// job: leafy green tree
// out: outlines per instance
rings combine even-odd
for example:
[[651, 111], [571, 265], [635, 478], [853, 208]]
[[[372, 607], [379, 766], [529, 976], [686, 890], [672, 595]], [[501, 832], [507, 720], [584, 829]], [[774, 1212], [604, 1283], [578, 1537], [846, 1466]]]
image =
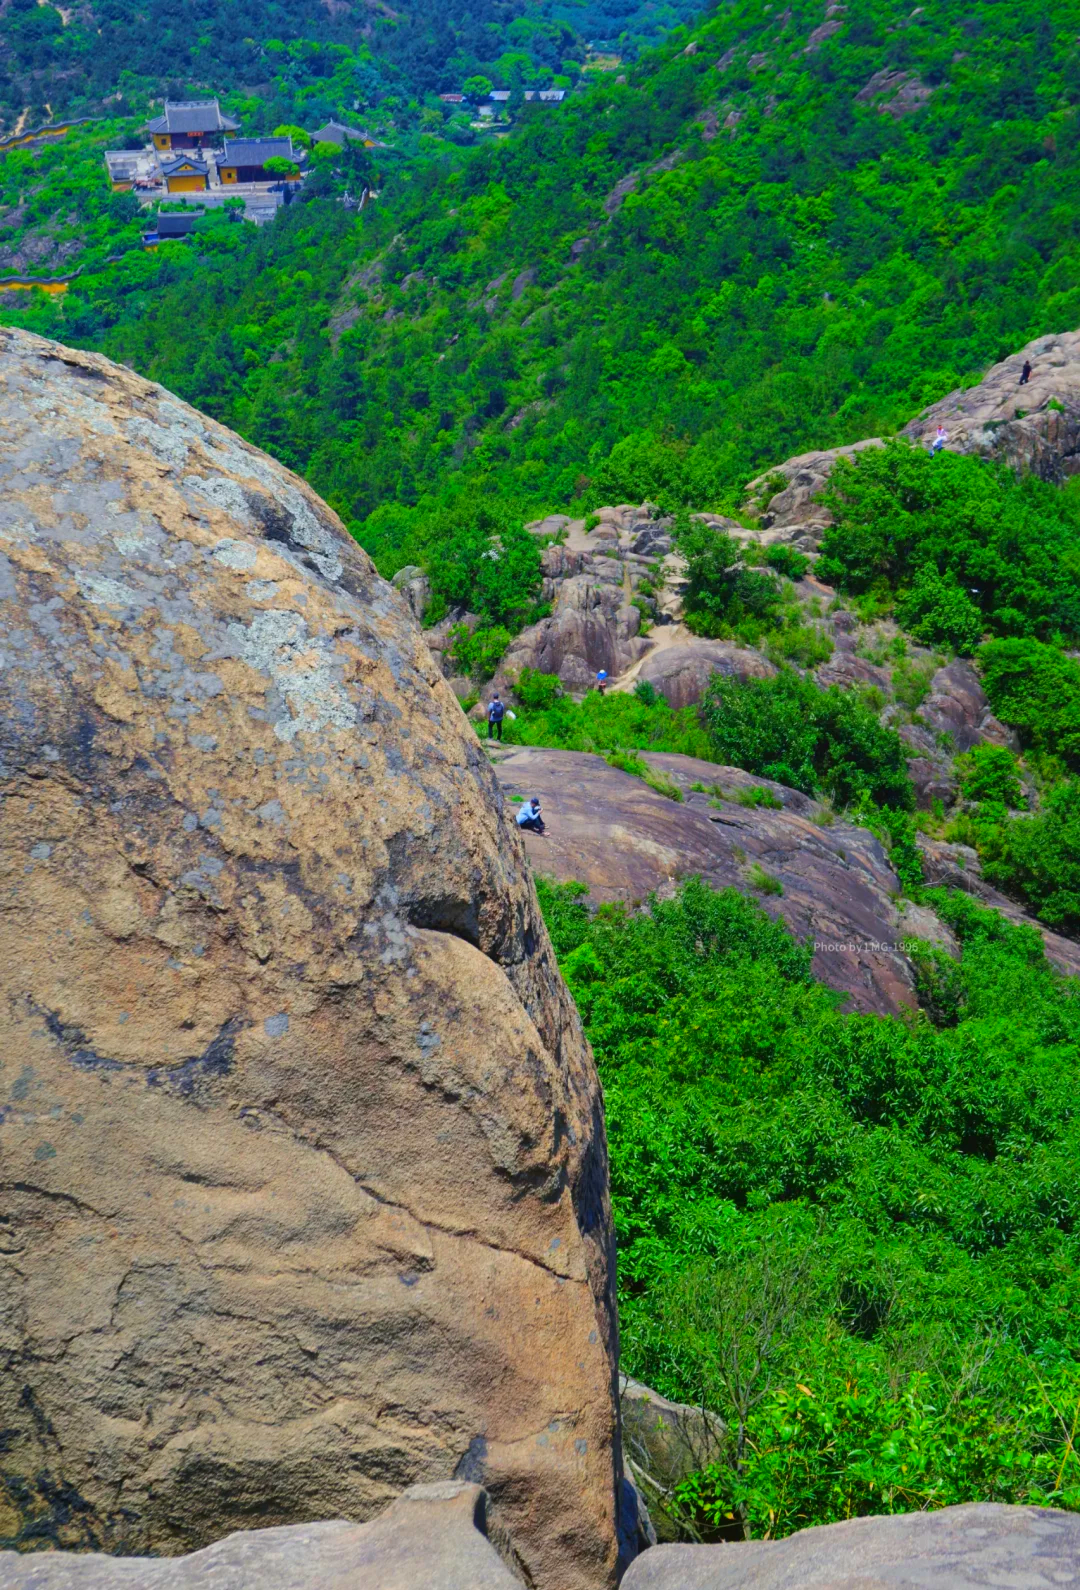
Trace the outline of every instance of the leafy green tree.
[[1080, 636], [1080, 524], [1070, 498], [1034, 477], [1019, 478], [1008, 469], [968, 455], [943, 452], [936, 456], [900, 440], [838, 460], [823, 496], [836, 521], [822, 538], [819, 574], [856, 593], [878, 588], [899, 593], [898, 615], [919, 638], [973, 651], [984, 627], [999, 635]]
[[832, 687], [824, 691], [787, 668], [773, 678], [742, 680], [714, 675], [702, 703], [702, 716], [712, 738], [715, 760], [746, 769], [808, 793], [824, 791], [844, 806], [865, 797], [886, 807], [909, 810], [914, 802], [902, 742], [855, 694]]
[[1080, 666], [1058, 648], [1032, 640], [995, 640], [982, 648], [978, 658], [985, 689], [995, 714], [1018, 730], [1025, 746], [1060, 758], [1069, 766], [1080, 770]]
[[684, 515], [677, 531], [677, 545], [687, 564], [687, 585], [684, 598], [685, 623], [697, 634], [716, 636], [748, 617], [766, 623], [778, 618], [781, 596], [777, 580], [770, 575], [744, 566], [740, 549], [730, 536]]

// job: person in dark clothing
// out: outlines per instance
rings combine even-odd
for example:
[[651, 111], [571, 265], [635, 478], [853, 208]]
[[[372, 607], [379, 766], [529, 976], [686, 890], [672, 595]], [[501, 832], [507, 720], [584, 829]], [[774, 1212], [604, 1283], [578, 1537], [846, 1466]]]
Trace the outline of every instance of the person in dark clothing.
[[1032, 366], [1029, 360], [1025, 360], [1020, 378], [1019, 385], [1026, 385], [1029, 381], [1032, 371]]
[[502, 726], [505, 713], [505, 708], [497, 692], [493, 698], [488, 710], [488, 739], [498, 739], [501, 744], [502, 736]]
[[545, 825], [541, 813], [539, 798], [534, 797], [522, 805], [516, 817], [517, 826], [542, 834], [545, 832]]

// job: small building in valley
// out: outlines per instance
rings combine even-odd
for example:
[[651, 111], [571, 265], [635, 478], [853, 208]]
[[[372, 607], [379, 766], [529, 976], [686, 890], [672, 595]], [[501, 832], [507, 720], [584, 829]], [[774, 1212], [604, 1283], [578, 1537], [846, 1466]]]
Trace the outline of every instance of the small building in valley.
[[143, 246], [153, 248], [162, 242], [186, 238], [199, 227], [205, 217], [200, 209], [183, 213], [160, 214], [154, 218], [148, 231], [143, 234]]
[[367, 147], [374, 147], [376, 142], [366, 133], [331, 120], [311, 135], [313, 143], [325, 142], [332, 143], [342, 148], [351, 143], [360, 143]]
[[[218, 174], [222, 185], [283, 180], [280, 176], [266, 170], [266, 161], [273, 159], [283, 159], [297, 165], [298, 158], [289, 135], [257, 139], [226, 139], [224, 154], [218, 161]], [[300, 180], [298, 172], [284, 180]]]
[[218, 100], [187, 102], [166, 102], [161, 116], [149, 122], [148, 127], [155, 148], [160, 151], [199, 148], [219, 142], [226, 133], [238, 130], [239, 123], [221, 114]]
[[195, 156], [184, 155], [161, 161], [161, 170], [168, 193], [182, 193], [206, 191], [209, 185], [209, 167]]

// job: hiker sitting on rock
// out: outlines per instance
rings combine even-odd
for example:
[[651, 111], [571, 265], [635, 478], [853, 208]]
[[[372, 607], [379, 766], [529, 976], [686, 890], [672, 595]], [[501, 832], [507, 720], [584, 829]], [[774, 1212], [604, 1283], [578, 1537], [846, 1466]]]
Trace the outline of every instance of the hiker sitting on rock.
[[939, 425], [934, 440], [930, 446], [930, 451], [931, 455], [935, 455], [943, 449], [948, 439], [946, 430], [943, 426]]
[[488, 726], [488, 739], [497, 739], [502, 742], [502, 726], [505, 713], [505, 708], [497, 692], [490, 703], [487, 716]]
[[528, 801], [524, 802], [517, 814], [516, 821], [518, 826], [541, 834], [545, 833], [545, 826], [541, 814], [541, 806], [538, 798], [534, 797]]

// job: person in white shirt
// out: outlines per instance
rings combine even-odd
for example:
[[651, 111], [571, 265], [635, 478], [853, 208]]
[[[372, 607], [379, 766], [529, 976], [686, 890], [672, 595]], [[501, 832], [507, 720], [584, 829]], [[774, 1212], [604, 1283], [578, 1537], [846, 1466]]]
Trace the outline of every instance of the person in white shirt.
[[520, 828], [527, 829], [541, 834], [545, 832], [545, 826], [541, 814], [541, 806], [538, 798], [534, 797], [524, 802], [517, 813], [516, 822]]
[[945, 446], [948, 439], [946, 430], [943, 426], [939, 425], [935, 438], [930, 447], [930, 451], [931, 455], [935, 455]]

